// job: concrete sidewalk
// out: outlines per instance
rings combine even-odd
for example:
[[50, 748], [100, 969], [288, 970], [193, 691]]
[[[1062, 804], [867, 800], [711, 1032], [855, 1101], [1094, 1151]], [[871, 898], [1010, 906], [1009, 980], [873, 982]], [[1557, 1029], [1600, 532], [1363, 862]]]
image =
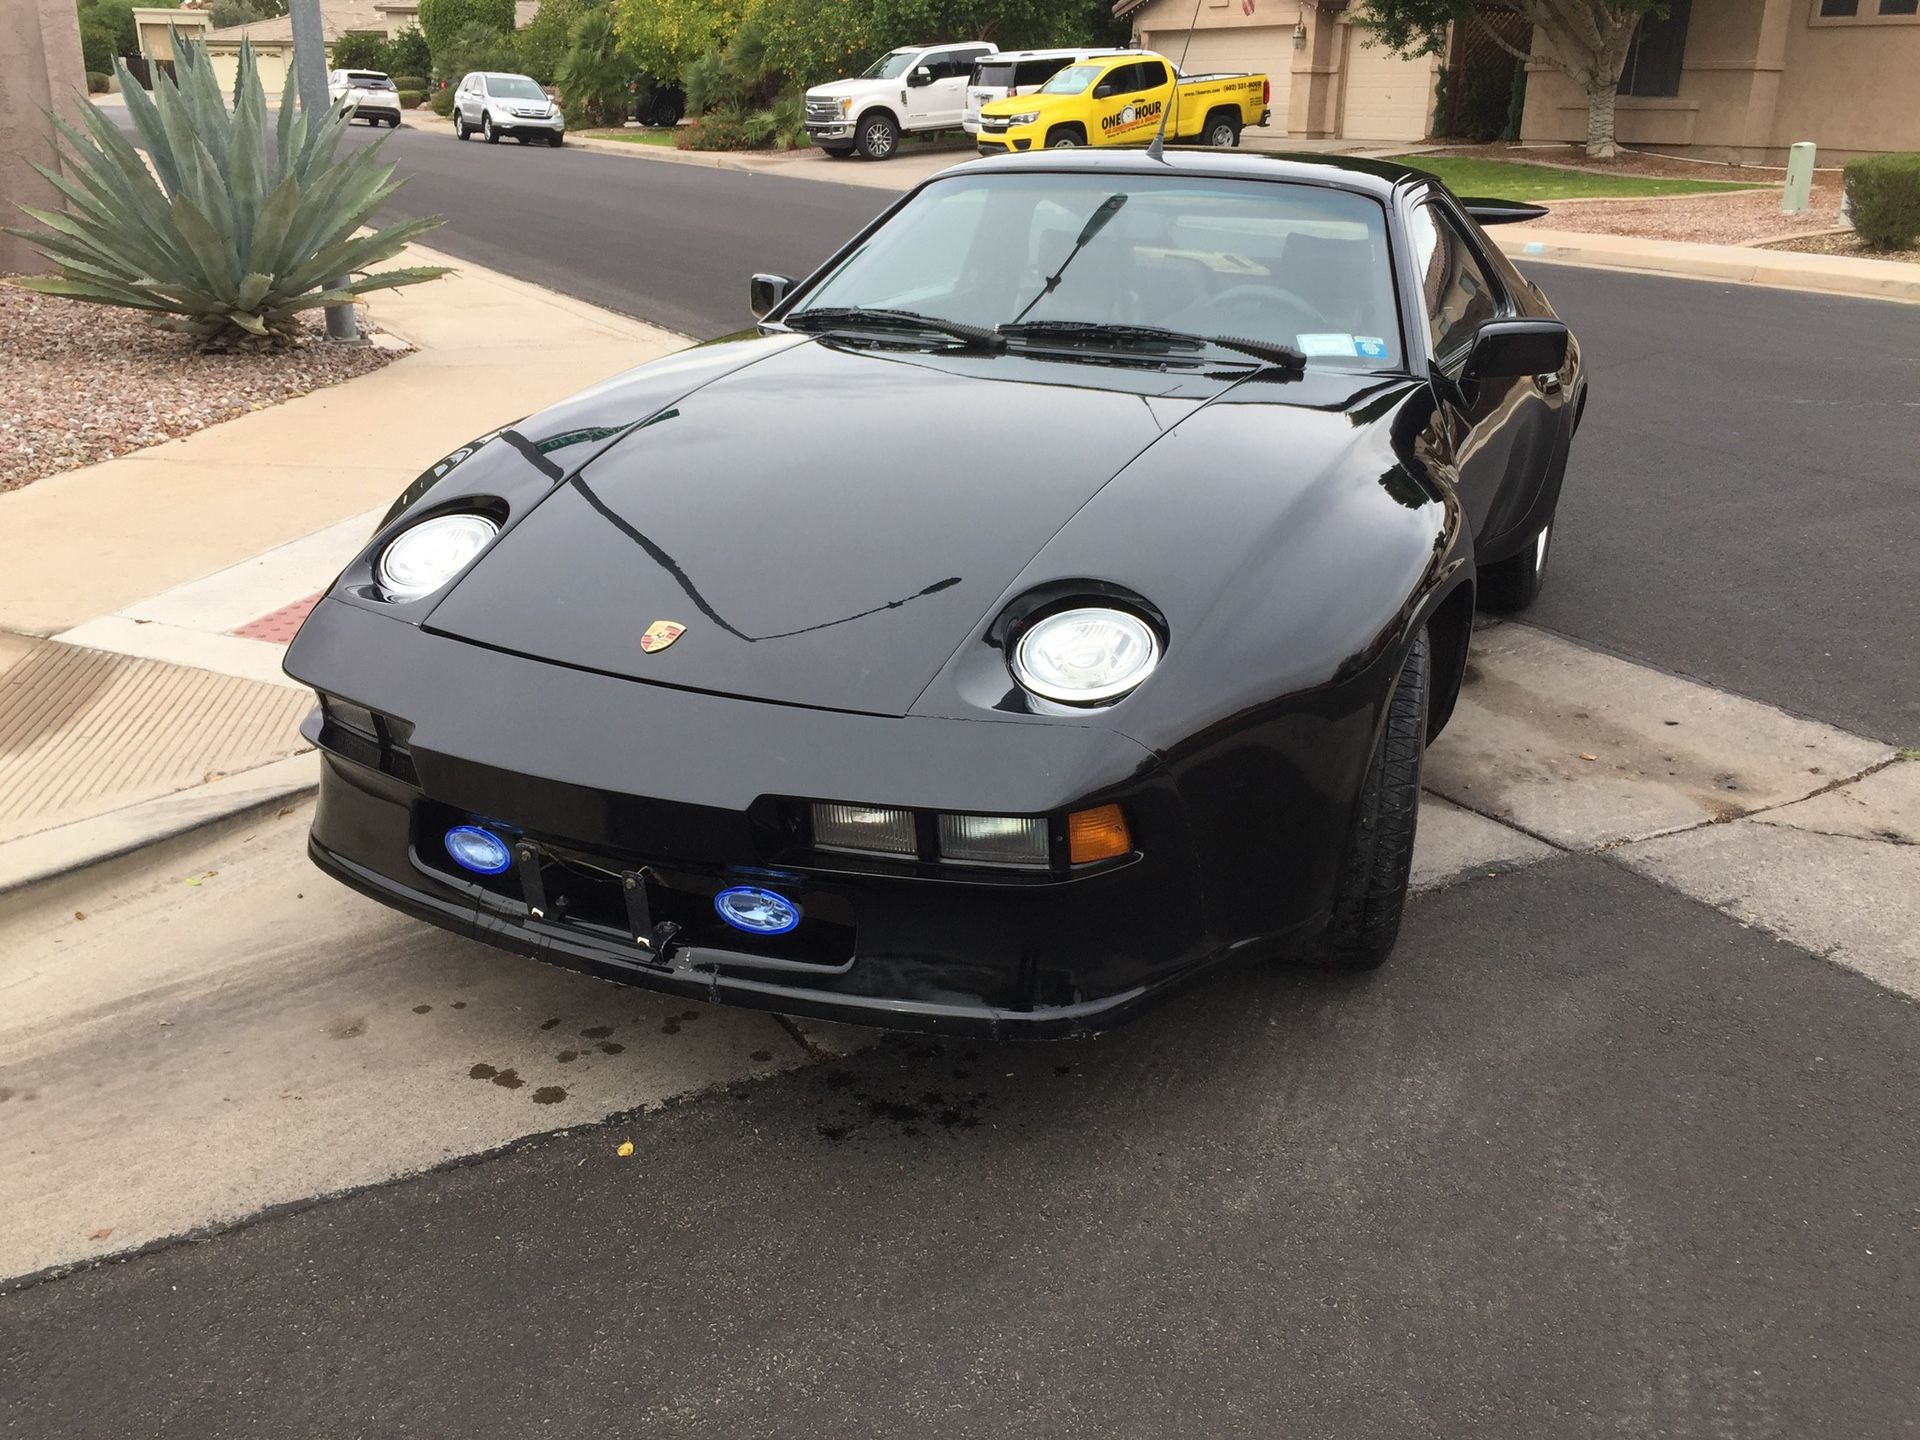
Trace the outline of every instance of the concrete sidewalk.
[[[248, 808], [275, 804], [313, 783], [295, 726], [308, 701], [280, 672], [280, 657], [307, 608], [364, 541], [384, 507], [423, 469], [473, 436], [683, 345], [683, 338], [478, 267], [459, 265], [442, 281], [378, 295], [372, 319], [417, 348], [382, 370], [124, 457], [45, 479], [0, 497], [0, 533], [7, 537], [8, 565], [0, 586], [0, 894]], [[453, 264], [452, 259], [417, 246], [400, 264]]]

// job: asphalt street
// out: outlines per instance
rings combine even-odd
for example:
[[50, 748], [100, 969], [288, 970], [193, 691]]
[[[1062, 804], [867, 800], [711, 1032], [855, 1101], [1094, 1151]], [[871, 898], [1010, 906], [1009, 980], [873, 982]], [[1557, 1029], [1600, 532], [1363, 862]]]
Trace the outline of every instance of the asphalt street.
[[1571, 858], [1418, 898], [1397, 958], [1377, 978], [1347, 983], [1288, 969], [1250, 969], [1199, 989], [1139, 1024], [1082, 1044], [989, 1046], [897, 1039], [872, 1052], [282, 1216], [220, 1238], [44, 1283], [0, 1301], [0, 1434], [60, 1437], [625, 1434], [1540, 1436], [1898, 1437], [1920, 1425], [1920, 1253], [1915, 1108], [1920, 1046], [1911, 1003], [1595, 858]]
[[[1553, 576], [1532, 620], [1592, 644], [1896, 744], [1920, 745], [1920, 691], [1912, 658], [1920, 646], [1920, 372], [1920, 307], [1544, 264], [1527, 267], [1582, 339], [1592, 376], [1592, 395], [1555, 531]], [[429, 242], [444, 251], [701, 339], [750, 325], [746, 279], [757, 270], [803, 275], [894, 197], [887, 190], [568, 149], [458, 142], [440, 127], [353, 127], [351, 144], [384, 139], [407, 182], [393, 213], [446, 217]]]

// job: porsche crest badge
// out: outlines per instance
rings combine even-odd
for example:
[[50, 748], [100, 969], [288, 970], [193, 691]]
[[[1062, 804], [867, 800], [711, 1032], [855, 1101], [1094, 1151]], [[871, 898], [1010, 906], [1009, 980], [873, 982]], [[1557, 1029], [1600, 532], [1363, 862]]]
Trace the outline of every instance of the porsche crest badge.
[[643, 653], [653, 653], [669, 647], [684, 633], [686, 627], [676, 622], [665, 620], [659, 620], [652, 623], [642, 635], [639, 644]]

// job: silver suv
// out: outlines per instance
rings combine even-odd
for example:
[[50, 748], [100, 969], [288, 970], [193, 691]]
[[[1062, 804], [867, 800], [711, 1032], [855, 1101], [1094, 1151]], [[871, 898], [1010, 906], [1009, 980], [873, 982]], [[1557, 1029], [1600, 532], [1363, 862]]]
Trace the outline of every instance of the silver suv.
[[457, 138], [464, 140], [474, 133], [495, 144], [505, 135], [526, 143], [541, 140], [556, 148], [564, 143], [565, 122], [559, 107], [550, 101], [542, 87], [526, 75], [489, 72], [472, 72], [463, 77], [455, 93], [452, 117]]

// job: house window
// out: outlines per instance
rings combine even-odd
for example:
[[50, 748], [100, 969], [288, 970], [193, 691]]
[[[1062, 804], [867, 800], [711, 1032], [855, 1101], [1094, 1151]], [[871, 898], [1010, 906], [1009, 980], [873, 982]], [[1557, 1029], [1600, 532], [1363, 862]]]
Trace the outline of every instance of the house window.
[[1673, 97], [1679, 93], [1691, 0], [1672, 0], [1664, 18], [1650, 14], [1643, 18], [1634, 37], [1621, 78], [1619, 93], [1624, 96]]
[[1815, 24], [1830, 21], [1842, 24], [1849, 23], [1871, 25], [1883, 20], [1899, 22], [1920, 20], [1920, 0], [1819, 0], [1810, 22]]
[[1819, 12], [1822, 17], [1847, 17], [1857, 15], [1859, 0], [1821, 0]]

